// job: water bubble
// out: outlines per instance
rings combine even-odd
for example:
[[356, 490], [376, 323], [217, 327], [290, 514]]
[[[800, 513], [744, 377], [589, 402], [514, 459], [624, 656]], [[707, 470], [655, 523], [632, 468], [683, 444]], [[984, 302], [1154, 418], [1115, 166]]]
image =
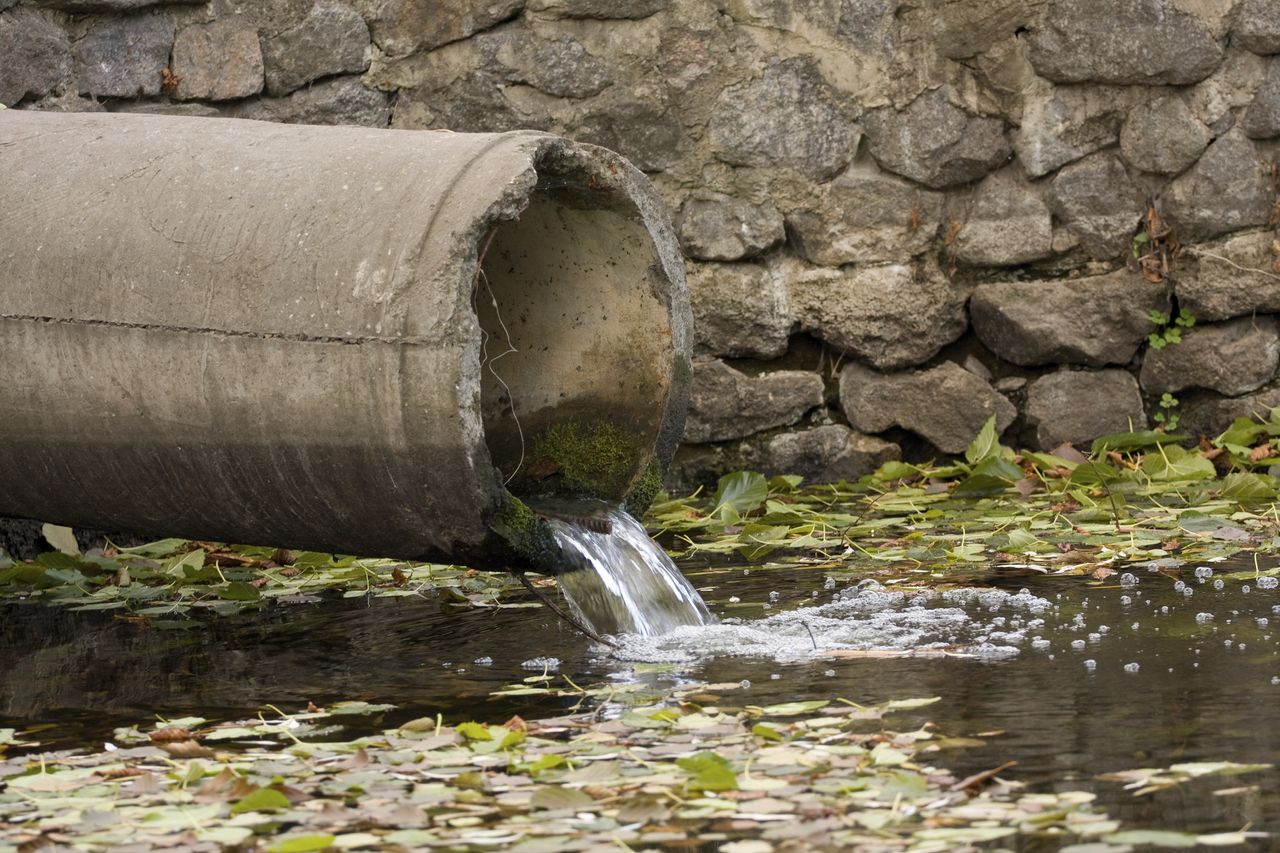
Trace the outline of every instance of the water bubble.
[[1087, 659], [1082, 663], [1086, 670], [1092, 671], [1096, 670], [1097, 664], [1095, 660], [1091, 659]]
[[1161, 607], [1159, 612], [1162, 614], [1168, 614], [1169, 612], [1169, 606], [1165, 605]]
[[522, 668], [534, 670], [558, 671], [561, 662], [558, 658], [552, 657], [537, 657], [521, 662]]
[[1135, 631], [1139, 630], [1140, 626], [1140, 623], [1135, 621], [1131, 626], [1131, 629]]
[[780, 597], [780, 593], [776, 591], [770, 591], [768, 594], [768, 598], [770, 602], [774, 602], [778, 601]]
[[1105, 634], [1109, 632], [1109, 626], [1105, 625], [1099, 625], [1097, 631], [1101, 634]]
[[1088, 634], [1088, 641], [1091, 643], [1097, 643], [1101, 641], [1102, 635], [1099, 633], [1095, 632]]
[[1215, 590], [1222, 590], [1225, 585], [1223, 579], [1214, 579], [1213, 586]]
[[1214, 614], [1207, 612], [1201, 612], [1196, 614], [1195, 619], [1197, 623], [1204, 624], [1211, 622], [1214, 618]]
[[1030, 644], [1033, 649], [1048, 649], [1051, 645], [1050, 641], [1041, 637], [1034, 637]]
[[1195, 570], [1195, 576], [1202, 579], [1212, 577], [1214, 573], [1212, 568], [1208, 566], [1198, 566]]
[[1135, 673], [1139, 671], [1140, 667], [1139, 663], [1135, 662], [1132, 662], [1125, 664], [1123, 668], [1125, 672], [1130, 673]]
[[483, 656], [475, 659], [473, 663], [480, 666], [488, 666], [492, 665], [493, 661], [492, 657], [487, 656]]
[[830, 678], [835, 676], [837, 672], [833, 669], [828, 669], [824, 671], [824, 676]]
[[1242, 585], [1241, 590], [1242, 593], [1246, 594], [1250, 593], [1251, 589], [1250, 585], [1244, 584], [1246, 585]]
[[1280, 586], [1280, 578], [1272, 576], [1264, 576], [1257, 578], [1256, 584], [1259, 589], [1274, 589]]
[[730, 603], [738, 603], [742, 600], [737, 596], [730, 596], [727, 601]]
[[779, 680], [781, 679], [781, 675], [777, 673], [774, 673], [770, 675], [770, 679], [773, 680]]
[[1133, 600], [1129, 595], [1124, 595], [1120, 597], [1120, 603], [1125, 606], [1131, 605]]
[[1174, 583], [1174, 590], [1180, 592], [1186, 588], [1186, 585], [1183, 581], [1179, 580]]
[[1267, 627], [1269, 624], [1269, 619], [1265, 617], [1260, 617], [1255, 620], [1258, 627], [1263, 628]]
[[1133, 574], [1125, 571], [1121, 576], [1119, 580], [1120, 585], [1124, 587], [1131, 587], [1137, 585], [1139, 582], [1138, 578]]
[[740, 688], [745, 689], [749, 689], [752, 685], [751, 681], [747, 679], [743, 679], [739, 684]]
[[1227, 647], [1231, 647], [1233, 644], [1233, 640], [1231, 639], [1224, 639], [1223, 644]]
[[1273, 676], [1271, 679], [1271, 684], [1276, 685], [1280, 685], [1280, 676]]
[[1071, 647], [1076, 650], [1083, 650], [1086, 644], [1084, 640], [1077, 639], [1071, 642]]
[[824, 581], [823, 588], [828, 591], [835, 589], [836, 586], [836, 582], [834, 578], [830, 576], [827, 576]]

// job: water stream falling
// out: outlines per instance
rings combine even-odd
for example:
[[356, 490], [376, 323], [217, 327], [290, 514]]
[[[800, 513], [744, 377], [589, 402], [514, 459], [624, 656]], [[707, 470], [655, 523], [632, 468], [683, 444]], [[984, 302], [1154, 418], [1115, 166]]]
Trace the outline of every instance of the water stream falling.
[[635, 634], [648, 637], [661, 635], [680, 627], [705, 625], [715, 621], [702, 599], [666, 553], [649, 536], [642, 524], [622, 509], [600, 506], [587, 519], [549, 518], [556, 540], [578, 567], [561, 575], [558, 582], [575, 615], [600, 634]]

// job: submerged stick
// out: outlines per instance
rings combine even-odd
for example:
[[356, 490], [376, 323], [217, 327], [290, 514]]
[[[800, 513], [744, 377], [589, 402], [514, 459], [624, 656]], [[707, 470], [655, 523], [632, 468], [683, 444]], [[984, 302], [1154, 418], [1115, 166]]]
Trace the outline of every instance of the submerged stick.
[[554, 613], [571, 626], [587, 637], [611, 648], [618, 648], [617, 644], [602, 637], [562, 608], [550, 597], [546, 596], [531, 583], [524, 572], [517, 572], [516, 576], [525, 588]]

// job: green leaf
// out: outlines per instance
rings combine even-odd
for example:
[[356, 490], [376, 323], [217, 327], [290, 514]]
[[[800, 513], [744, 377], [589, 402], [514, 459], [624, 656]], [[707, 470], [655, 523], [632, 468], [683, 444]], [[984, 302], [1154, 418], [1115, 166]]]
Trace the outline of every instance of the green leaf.
[[780, 741], [784, 740], [784, 736], [774, 728], [763, 723], [758, 723], [752, 727], [752, 733], [765, 740], [772, 741]]
[[796, 491], [803, 481], [803, 477], [798, 475], [776, 475], [768, 480], [767, 484], [771, 493], [790, 493]]
[[1111, 834], [1101, 839], [1109, 843], [1128, 845], [1151, 845], [1176, 848], [1187, 848], [1194, 847], [1196, 843], [1195, 836], [1186, 833], [1162, 830], [1130, 830]]
[[234, 816], [241, 813], [280, 810], [289, 808], [289, 801], [280, 791], [270, 788], [259, 788], [246, 796], [231, 807], [230, 814]]
[[987, 421], [965, 451], [965, 458], [971, 465], [975, 465], [1000, 453], [999, 437], [996, 427], [996, 417], [994, 413]]
[[536, 810], [558, 810], [575, 811], [592, 810], [596, 806], [593, 798], [579, 789], [563, 787], [544, 787], [535, 791], [530, 799], [530, 806]]
[[713, 499], [714, 513], [723, 517], [727, 516], [726, 509], [732, 510], [735, 516], [750, 512], [764, 504], [768, 496], [768, 486], [766, 478], [757, 473], [742, 471], [723, 476], [718, 480], [718, 488]]
[[336, 839], [335, 835], [307, 835], [285, 839], [267, 849], [272, 853], [311, 853], [324, 850], [333, 845]]
[[1186, 435], [1175, 435], [1149, 430], [1114, 433], [1102, 436], [1094, 440], [1091, 446], [1091, 453], [1095, 455], [1110, 450], [1125, 451], [1176, 443], [1186, 438]]
[[676, 765], [693, 776], [690, 782], [693, 787], [706, 791], [725, 791], [738, 789], [737, 777], [728, 761], [719, 755], [709, 752], [702, 752], [695, 755], [677, 759]]
[[234, 601], [257, 601], [261, 599], [261, 594], [258, 589], [242, 581], [233, 581], [219, 591], [219, 597], [225, 600]]
[[129, 548], [116, 548], [120, 553], [149, 558], [157, 558], [171, 555], [186, 548], [190, 541], [183, 539], [170, 538]]
[[891, 460], [882, 464], [872, 475], [875, 480], [882, 482], [890, 482], [915, 477], [920, 473], [920, 469], [914, 465], [896, 460]]
[[1217, 446], [1234, 445], [1247, 448], [1253, 445], [1258, 439], [1267, 434], [1267, 430], [1265, 426], [1245, 417], [1239, 417], [1214, 441]]
[[776, 704], [760, 708], [761, 713], [767, 716], [794, 716], [808, 713], [825, 707], [830, 704], [827, 700], [810, 700]]
[[568, 762], [563, 755], [553, 753], [544, 755], [539, 758], [529, 766], [529, 772], [534, 773], [538, 773], [549, 769], [553, 769], [564, 765]]
[[42, 525], [42, 535], [49, 544], [64, 554], [78, 558], [81, 554], [78, 543], [71, 528], [47, 523]]
[[1221, 496], [1242, 504], [1273, 501], [1277, 498], [1278, 494], [1273, 484], [1274, 478], [1246, 472], [1238, 472], [1227, 475], [1224, 479]]
[[454, 727], [456, 732], [461, 736], [470, 741], [488, 741], [493, 739], [487, 726], [474, 722], [465, 722]]
[[973, 495], [988, 494], [1005, 490], [1012, 484], [1023, 477], [1023, 471], [1011, 462], [999, 456], [993, 456], [985, 459], [975, 466], [970, 475], [957, 486], [952, 494], [959, 495]]
[[1154, 481], [1165, 482], [1206, 480], [1216, 478], [1216, 470], [1212, 462], [1197, 452], [1189, 451], [1177, 445], [1163, 447], [1157, 452], [1148, 452], [1144, 458], [1141, 467], [1143, 472]]

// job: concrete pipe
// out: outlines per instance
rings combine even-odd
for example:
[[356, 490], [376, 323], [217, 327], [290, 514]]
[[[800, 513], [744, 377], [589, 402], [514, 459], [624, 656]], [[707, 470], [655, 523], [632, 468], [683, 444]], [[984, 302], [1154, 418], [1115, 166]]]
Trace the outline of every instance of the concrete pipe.
[[658, 198], [643, 175], [613, 152], [538, 133], [478, 134], [296, 126], [244, 121], [108, 114], [53, 114], [0, 110], [0, 514], [87, 527], [499, 567], [523, 561], [554, 570], [558, 557], [544, 522], [521, 498], [575, 495], [646, 504], [681, 434], [689, 384], [690, 312], [680, 253]]

